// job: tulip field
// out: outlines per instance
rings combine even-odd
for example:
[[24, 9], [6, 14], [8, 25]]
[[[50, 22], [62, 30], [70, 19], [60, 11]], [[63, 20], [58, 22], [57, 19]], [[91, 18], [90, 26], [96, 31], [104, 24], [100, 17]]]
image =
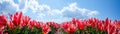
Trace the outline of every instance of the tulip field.
[[107, 18], [103, 20], [101, 20], [96, 18], [82, 19], [73, 18], [73, 19], [69, 21], [63, 22], [60, 24], [59, 24], [55, 22], [50, 21], [52, 22], [45, 22], [45, 23], [41, 21], [32, 20], [29, 16], [23, 16], [22, 12], [17, 12], [14, 14], [9, 14], [9, 20], [8, 17], [6, 15], [2, 14], [0, 14], [0, 34], [120, 34], [120, 20], [111, 20], [108, 18]]

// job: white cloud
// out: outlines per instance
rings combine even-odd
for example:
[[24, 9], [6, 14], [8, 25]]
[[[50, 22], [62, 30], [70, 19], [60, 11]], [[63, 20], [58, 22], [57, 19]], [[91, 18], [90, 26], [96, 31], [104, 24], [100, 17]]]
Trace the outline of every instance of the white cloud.
[[17, 9], [18, 11], [19, 6], [18, 8], [19, 5], [18, 5], [13, 2], [13, 0], [0, 0], [0, 12], [11, 13], [11, 14], [15, 12]]
[[93, 17], [99, 13], [95, 10], [90, 10], [83, 8], [81, 8], [77, 7], [77, 3], [71, 3], [69, 6], [65, 7], [61, 10], [63, 14], [67, 17], [73, 18], [73, 17], [82, 19], [86, 18], [84, 19], [88, 18]]
[[89, 17], [93, 17], [93, 16], [98, 14], [98, 12], [96, 11], [92, 11], [90, 12], [89, 12], [87, 16]]
[[[14, 7], [15, 7], [16, 10], [14, 11], [21, 11], [25, 14], [26, 14], [30, 15], [27, 13], [33, 12], [32, 13], [36, 15], [32, 15], [30, 16], [34, 16], [36, 19], [37, 20], [46, 21], [44, 22], [48, 21], [52, 21], [59, 22], [68, 21], [72, 18], [78, 18], [83, 19], [93, 17], [98, 14], [98, 11], [94, 10], [89, 10], [85, 8], [80, 8], [78, 7], [76, 2], [72, 3], [71, 3], [67, 6], [65, 6], [61, 9], [51, 9], [53, 8], [48, 5], [44, 4], [40, 4], [38, 1], [34, 0], [20, 0], [22, 1], [19, 0], [18, 3], [16, 3], [12, 0], [7, 1], [9, 0], [5, 0], [8, 2], [9, 2], [12, 7]], [[2, 1], [0, 0], [0, 3], [5, 2], [2, 0]], [[10, 8], [12, 8], [10, 7], [8, 7]], [[13, 9], [9, 9], [11, 10]], [[5, 10], [4, 9], [4, 11], [5, 11]]]

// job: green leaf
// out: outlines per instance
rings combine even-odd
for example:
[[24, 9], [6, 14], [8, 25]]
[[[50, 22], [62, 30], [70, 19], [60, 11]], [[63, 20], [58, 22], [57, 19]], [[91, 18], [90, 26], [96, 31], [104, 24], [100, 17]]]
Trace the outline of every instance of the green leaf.
[[17, 27], [13, 30], [13, 34], [17, 34], [21, 32], [19, 27]]
[[51, 31], [47, 34], [55, 34], [57, 31], [57, 29], [52, 26], [50, 27], [52, 31]]

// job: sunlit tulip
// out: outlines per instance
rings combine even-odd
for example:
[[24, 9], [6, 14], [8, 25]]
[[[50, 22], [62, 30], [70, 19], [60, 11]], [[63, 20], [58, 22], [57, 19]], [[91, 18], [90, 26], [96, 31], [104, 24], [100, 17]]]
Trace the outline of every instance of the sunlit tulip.
[[77, 28], [74, 24], [67, 22], [62, 24], [62, 29], [68, 33], [70, 34], [74, 33], [77, 29]]
[[9, 24], [8, 22], [8, 27], [12, 30], [14, 27], [14, 25], [11, 21]]
[[29, 24], [29, 28], [31, 28], [35, 26], [36, 21], [35, 20], [31, 20]]
[[109, 25], [110, 27], [111, 20], [110, 20], [107, 18], [106, 18], [104, 26], [105, 30], [109, 31], [107, 30], [109, 30]]
[[73, 24], [77, 25], [77, 24], [79, 20], [75, 18], [73, 18], [72, 21]]
[[0, 14], [0, 25], [6, 26], [7, 22], [7, 18], [6, 17], [3, 13], [1, 16]]
[[42, 33], [44, 34], [48, 34], [51, 30], [49, 26], [45, 24], [42, 26]]
[[29, 16], [23, 16], [22, 20], [23, 22], [22, 26], [23, 24], [24, 26], [28, 25], [28, 24], [30, 20]]
[[65, 22], [61, 22], [63, 23], [59, 24], [55, 22], [50, 21], [48, 22], [42, 23], [44, 22], [40, 21], [32, 20], [29, 16], [25, 16], [21, 13], [23, 12], [17, 12], [14, 14], [9, 14], [10, 18], [9, 16], [10, 19], [6, 19], [8, 18], [3, 14], [0, 14], [0, 34], [29, 34], [27, 33], [34, 34], [41, 34], [39, 33], [44, 34], [52, 34], [50, 33], [54, 34], [52, 33], [56, 34], [60, 34], [64, 33], [71, 34], [120, 34], [120, 21], [119, 20], [115, 20], [113, 21], [107, 18], [104, 20], [100, 20], [96, 18], [85, 19], [81, 19], [73, 18], [72, 20]]
[[6, 27], [7, 23], [7, 19], [5, 15], [3, 14], [1, 15], [0, 16], [0, 34], [3, 34], [4, 28]]
[[83, 30], [85, 27], [84, 22], [78, 22], [77, 27], [81, 30]]
[[46, 24], [55, 28], [59, 28], [60, 27], [59, 24], [58, 24], [54, 22], [46, 22]]
[[97, 24], [98, 29], [102, 31], [106, 29], [104, 29], [104, 25], [101, 19]]
[[10, 15], [10, 18], [12, 22], [15, 26], [19, 26], [21, 22], [22, 14], [22, 12], [17, 12], [13, 15]]

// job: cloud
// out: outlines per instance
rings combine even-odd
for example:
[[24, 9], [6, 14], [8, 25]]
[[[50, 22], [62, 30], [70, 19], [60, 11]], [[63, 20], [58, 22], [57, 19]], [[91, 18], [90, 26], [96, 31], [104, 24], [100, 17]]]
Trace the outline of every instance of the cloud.
[[[91, 10], [84, 8], [80, 8], [78, 7], [76, 2], [71, 3], [70, 2], [68, 6], [65, 6], [61, 9], [51, 9], [53, 8], [48, 5], [39, 3], [38, 1], [34, 0], [20, 0], [16, 1], [10, 0], [8, 1], [0, 1], [0, 11], [5, 11], [6, 12], [10, 10], [12, 10], [9, 12], [15, 11], [13, 12], [18, 11], [22, 11], [23, 13], [28, 15], [34, 19], [46, 22], [47, 21], [61, 22], [68, 21], [73, 18], [86, 19], [91, 17], [95, 17], [98, 13], [99, 12], [95, 10]], [[10, 9], [11, 8], [13, 9]]]
[[77, 7], [77, 3], [71, 3], [69, 6], [65, 7], [61, 10], [64, 15], [63, 16], [71, 18], [75, 18], [84, 19], [88, 18], [93, 17], [99, 13], [95, 10], [90, 10], [83, 8], [81, 8]]
[[12, 13], [11, 14], [15, 12], [17, 9], [18, 11], [18, 5], [13, 2], [14, 1], [8, 0], [0, 0], [0, 12], [8, 13]]

